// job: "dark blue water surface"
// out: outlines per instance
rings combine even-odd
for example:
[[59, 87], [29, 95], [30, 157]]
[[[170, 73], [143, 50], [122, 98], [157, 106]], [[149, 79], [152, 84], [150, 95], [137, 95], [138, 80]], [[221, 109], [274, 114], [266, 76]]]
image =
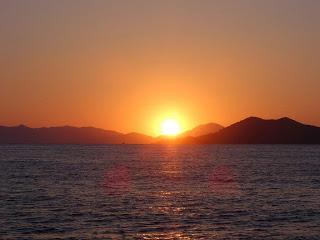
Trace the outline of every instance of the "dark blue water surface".
[[155, 145], [49, 146], [17, 145], [2, 145], [0, 151], [0, 239], [320, 239], [320, 146], [252, 145], [225, 145], [173, 146]]

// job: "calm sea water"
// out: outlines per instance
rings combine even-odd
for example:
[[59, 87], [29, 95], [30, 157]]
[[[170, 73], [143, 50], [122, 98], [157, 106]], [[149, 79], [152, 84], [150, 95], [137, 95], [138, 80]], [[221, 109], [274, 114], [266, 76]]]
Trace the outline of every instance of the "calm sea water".
[[320, 239], [320, 146], [225, 145], [181, 146], [139, 145], [81, 146], [55, 146], [9, 145], [0, 147], [0, 239]]

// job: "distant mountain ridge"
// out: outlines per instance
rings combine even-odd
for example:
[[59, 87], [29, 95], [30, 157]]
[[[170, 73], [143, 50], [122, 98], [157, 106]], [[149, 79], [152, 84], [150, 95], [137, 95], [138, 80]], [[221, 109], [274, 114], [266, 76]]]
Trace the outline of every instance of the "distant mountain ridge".
[[[201, 125], [175, 138], [169, 137], [153, 137], [138, 133], [131, 133], [125, 134], [114, 131], [101, 129], [92, 127], [74, 127], [68, 126], [58, 127], [30, 128], [23, 125], [11, 127], [0, 126], [0, 144], [124, 144], [151, 144], [155, 143], [166, 144], [256, 144], [320, 144], [320, 128], [315, 126], [306, 125], [286, 117], [278, 119], [267, 120], [256, 117], [249, 117], [224, 128], [217, 124], [209, 124]], [[197, 134], [202, 131], [205, 132], [214, 129], [216, 132], [198, 136]]]
[[208, 123], [206, 124], [202, 124], [190, 130], [186, 131], [181, 134], [179, 134], [179, 137], [196, 137], [208, 134], [215, 133], [224, 128], [224, 127], [216, 123]]
[[6, 127], [0, 126], [0, 144], [70, 144], [120, 144], [124, 143], [131, 144], [149, 144], [153, 142], [153, 137], [148, 136], [143, 134], [135, 133], [131, 133], [125, 134], [114, 131], [101, 129], [92, 127], [73, 127], [69, 126], [57, 127], [30, 128], [23, 125], [13, 127]]

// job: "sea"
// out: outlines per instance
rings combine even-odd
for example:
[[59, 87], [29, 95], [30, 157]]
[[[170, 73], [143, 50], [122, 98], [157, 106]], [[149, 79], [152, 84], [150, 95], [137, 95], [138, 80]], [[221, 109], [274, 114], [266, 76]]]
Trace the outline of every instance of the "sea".
[[186, 239], [320, 239], [320, 145], [124, 145], [0, 145], [0, 239]]

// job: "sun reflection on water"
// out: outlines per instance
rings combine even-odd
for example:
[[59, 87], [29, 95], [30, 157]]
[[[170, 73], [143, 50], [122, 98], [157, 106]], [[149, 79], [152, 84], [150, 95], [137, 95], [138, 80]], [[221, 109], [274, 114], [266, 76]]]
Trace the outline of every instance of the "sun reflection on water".
[[179, 232], [172, 231], [174, 232], [162, 233], [144, 233], [138, 236], [139, 237], [142, 239], [149, 240], [149, 239], [156, 240], [175, 240], [173, 239], [180, 240], [189, 240], [196, 239], [189, 236], [186, 235], [186, 234]]

